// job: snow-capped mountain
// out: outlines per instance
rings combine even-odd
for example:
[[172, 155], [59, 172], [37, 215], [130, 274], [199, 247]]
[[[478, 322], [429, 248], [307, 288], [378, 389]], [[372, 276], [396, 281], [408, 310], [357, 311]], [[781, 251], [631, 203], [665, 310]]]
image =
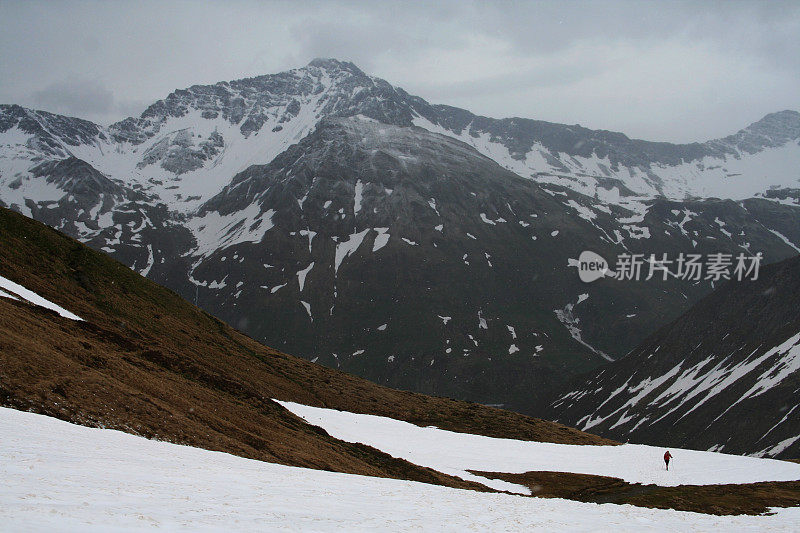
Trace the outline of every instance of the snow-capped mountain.
[[622, 134], [524, 119], [490, 119], [451, 107], [431, 104], [341, 61], [317, 59], [305, 67], [283, 73], [175, 91], [140, 115], [106, 127], [16, 106], [0, 106], [0, 202], [78, 238], [165, 285], [257, 339], [314, 360], [396, 386], [528, 409], [551, 384], [626, 353], [657, 326], [674, 318], [714, 287], [713, 279], [693, 283], [655, 280], [628, 284], [606, 279], [586, 286], [568, 264], [589, 248], [612, 262], [619, 253], [763, 253], [766, 261], [782, 260], [800, 251], [797, 181], [800, 158], [800, 114], [790, 111], [770, 115], [733, 136], [701, 144], [679, 145], [632, 140]]
[[800, 136], [800, 113], [791, 110], [773, 113], [733, 135], [721, 139], [683, 145], [631, 139], [620, 133], [518, 118], [498, 120], [475, 116], [462, 110], [437, 106], [440, 113], [432, 119], [421, 117], [415, 119], [415, 124], [459, 138], [518, 174], [538, 181], [559, 184], [609, 203], [625, 205], [640, 199], [660, 196], [675, 200], [710, 197], [740, 199], [761, 195], [772, 189], [798, 188], [800, 181], [800, 156], [797, 149]]
[[800, 453], [800, 412], [797, 399], [800, 391], [800, 314], [797, 297], [800, 292], [800, 257], [766, 267], [757, 281], [732, 282], [705, 298], [677, 321], [661, 329], [628, 355], [597, 372], [579, 380], [556, 400], [547, 411], [548, 415], [585, 430], [618, 439], [737, 453], [794, 458]]
[[775, 188], [797, 188], [800, 183], [800, 113], [793, 111], [774, 113], [731, 136], [703, 143], [680, 145], [633, 140], [619, 133], [520, 118], [498, 119], [477, 116], [465, 110], [442, 105], [432, 105], [380, 79], [366, 75], [352, 63], [319, 59], [302, 68], [282, 73], [178, 90], [147, 108], [139, 118], [129, 118], [104, 128], [87, 121], [3, 105], [0, 123], [4, 158], [22, 159], [78, 157], [103, 173], [151, 194], [177, 211], [189, 212], [229, 183], [230, 177], [253, 164], [264, 164], [307, 135], [323, 117], [363, 115], [385, 123], [403, 126], [416, 125], [460, 139], [515, 173], [541, 182], [556, 183], [607, 202], [625, 203], [635, 196], [652, 197], [658, 195], [681, 201], [688, 197], [745, 199]]

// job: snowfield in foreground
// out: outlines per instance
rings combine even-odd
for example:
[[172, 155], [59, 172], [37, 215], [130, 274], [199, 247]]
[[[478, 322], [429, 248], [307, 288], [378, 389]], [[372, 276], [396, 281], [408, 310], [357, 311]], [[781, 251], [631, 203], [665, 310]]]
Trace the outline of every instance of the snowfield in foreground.
[[626, 444], [618, 446], [580, 446], [501, 439], [447, 431], [432, 427], [425, 428], [394, 419], [307, 406], [290, 402], [279, 402], [283, 406], [312, 424], [323, 428], [332, 436], [342, 440], [367, 444], [394, 456], [453, 475], [479, 482], [496, 489], [529, 494], [529, 489], [518, 485], [482, 478], [469, 474], [466, 470], [492, 472], [523, 473], [529, 471], [557, 471], [617, 477], [629, 482], [666, 486], [751, 483], [762, 481], [787, 481], [800, 480], [800, 464], [783, 461], [700, 451], [671, 449], [673, 459], [669, 473], [665, 470], [663, 460], [664, 449], [645, 445]]
[[[445, 531], [528, 530], [565, 531], [607, 530], [640, 532], [656, 530], [793, 531], [800, 529], [800, 508], [780, 509], [772, 516], [720, 517], [667, 510], [644, 509], [627, 505], [589, 504], [557, 499], [540, 499], [503, 494], [488, 494], [417, 483], [288, 467], [240, 458], [232, 455], [149, 440], [116, 431], [82, 427], [40, 415], [0, 408], [0, 525], [7, 531], [126, 531], [157, 528], [169, 530], [204, 531], [302, 530], [307, 531], [426, 530]], [[401, 442], [405, 435], [394, 435]]]

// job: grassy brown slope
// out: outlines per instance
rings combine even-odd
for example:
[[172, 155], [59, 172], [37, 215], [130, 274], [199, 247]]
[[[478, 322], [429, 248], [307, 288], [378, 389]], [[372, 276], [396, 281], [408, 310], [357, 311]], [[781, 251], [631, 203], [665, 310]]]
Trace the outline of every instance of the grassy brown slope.
[[718, 515], [737, 515], [744, 514], [757, 515], [767, 513], [771, 507], [787, 507], [800, 506], [800, 481], [778, 482], [764, 482], [735, 485], [686, 485], [666, 487], [628, 483], [618, 478], [581, 474], [539, 471], [520, 474], [474, 472], [479, 475], [528, 486], [535, 497], [562, 498], [585, 502], [601, 503], [629, 504], [643, 507], [687, 511]]
[[83, 317], [87, 322], [73, 322], [43, 309], [0, 298], [0, 400], [2, 404], [54, 415], [73, 422], [119, 428], [140, 434], [287, 464], [455, 484], [453, 478], [391, 458], [365, 446], [344, 443], [305, 423], [274, 402], [272, 398], [394, 417], [416, 423], [495, 436], [568, 443], [605, 444], [612, 442], [563, 426], [483, 406], [394, 390], [266, 348], [181, 299], [174, 293], [145, 279], [114, 260], [21, 215], [0, 208], [0, 273]]
[[227, 452], [246, 457], [289, 465], [383, 477], [391, 477], [479, 490], [483, 487], [396, 458], [365, 445], [344, 442], [331, 437], [321, 429], [308, 424], [268, 398], [254, 395], [234, 382], [208, 373], [198, 366], [167, 361], [163, 353], [149, 349], [90, 323], [73, 322], [40, 308], [0, 298], [0, 404], [53, 416], [75, 423], [118, 429], [151, 438]]

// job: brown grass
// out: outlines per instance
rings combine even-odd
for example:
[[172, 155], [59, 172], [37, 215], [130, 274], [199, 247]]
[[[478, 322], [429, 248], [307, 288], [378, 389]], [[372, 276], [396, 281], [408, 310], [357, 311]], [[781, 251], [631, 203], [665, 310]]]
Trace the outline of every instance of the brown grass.
[[684, 485], [673, 487], [666, 487], [628, 483], [618, 478], [581, 474], [557, 472], [528, 472], [520, 474], [489, 472], [473, 472], [478, 475], [524, 485], [531, 489], [532, 497], [565, 498], [583, 502], [625, 504], [643, 507], [687, 511], [718, 515], [758, 515], [767, 513], [770, 507], [789, 507], [800, 506], [800, 481], [782, 482], [768, 482], [733, 485]]

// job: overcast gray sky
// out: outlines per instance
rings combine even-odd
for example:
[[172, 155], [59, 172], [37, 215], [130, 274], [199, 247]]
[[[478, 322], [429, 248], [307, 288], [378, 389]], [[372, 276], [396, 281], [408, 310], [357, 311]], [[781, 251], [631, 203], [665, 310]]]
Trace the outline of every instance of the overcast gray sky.
[[800, 108], [800, 1], [733, 2], [630, 2], [626, 1], [562, 2], [269, 2], [239, 1], [219, 2], [48, 2], [0, 0], [0, 103], [16, 103], [107, 123], [140, 113], [149, 104], [178, 88], [275, 72], [305, 65], [316, 56], [351, 60], [362, 69], [433, 103], [445, 103], [493, 117], [519, 116], [621, 131], [633, 137], [680, 142], [703, 140], [730, 134], [772, 111]]

